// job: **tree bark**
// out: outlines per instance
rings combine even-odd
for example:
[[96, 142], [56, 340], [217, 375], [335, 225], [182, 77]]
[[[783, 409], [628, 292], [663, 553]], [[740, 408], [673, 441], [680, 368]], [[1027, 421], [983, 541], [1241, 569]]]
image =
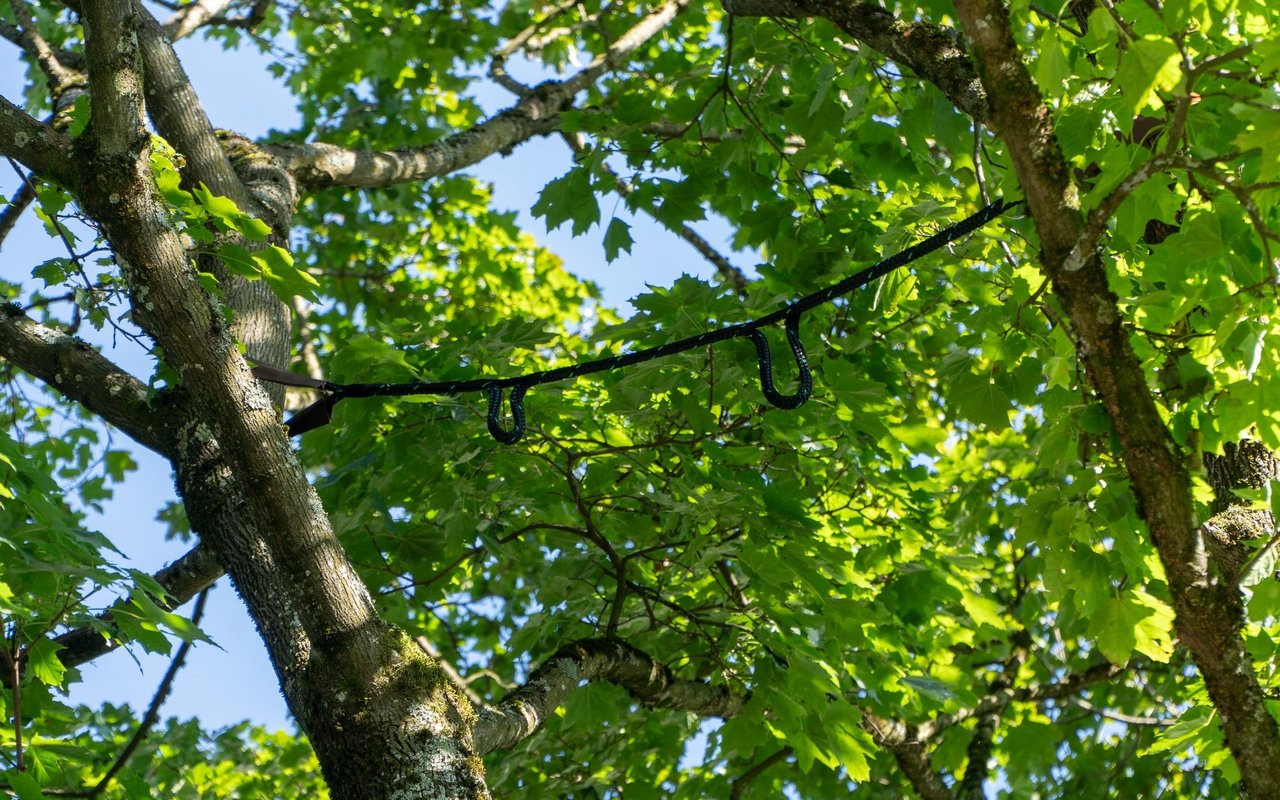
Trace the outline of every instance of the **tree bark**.
[[1272, 512], [1265, 508], [1251, 508], [1248, 501], [1235, 495], [1232, 490], [1261, 490], [1280, 475], [1280, 463], [1266, 447], [1257, 441], [1243, 440], [1238, 443], [1227, 443], [1222, 455], [1207, 453], [1203, 455], [1207, 479], [1216, 497], [1211, 507], [1212, 517], [1202, 525], [1210, 555], [1226, 581], [1239, 580], [1241, 570], [1253, 555], [1248, 543], [1274, 534], [1276, 525]]
[[334, 537], [325, 514], [282, 432], [276, 409], [254, 379], [222, 317], [203, 290], [150, 175], [137, 33], [140, 12], [127, 3], [94, 0], [83, 5], [93, 114], [85, 134], [76, 141], [76, 157], [92, 177], [76, 188], [83, 209], [101, 224], [130, 288], [133, 317], [157, 343], [180, 379], [181, 413], [171, 422], [176, 433], [174, 460], [179, 489], [193, 527], [228, 571], [260, 629], [290, 707], [314, 747], [334, 798], [381, 798], [415, 796], [467, 799], [488, 797], [479, 763], [469, 748], [470, 709], [434, 662], [400, 631], [389, 628], [376, 616], [371, 598]]
[[1244, 612], [1241, 596], [1233, 583], [1221, 581], [1211, 570], [1195, 518], [1187, 463], [1160, 416], [1142, 368], [1129, 343], [1116, 297], [1109, 287], [1105, 268], [1084, 227], [1077, 191], [1054, 134], [1052, 117], [1024, 64], [1011, 30], [1007, 10], [998, 0], [957, 0], [956, 9], [975, 50], [978, 68], [990, 105], [990, 123], [1008, 149], [1041, 241], [1043, 267], [1076, 335], [1088, 375], [1113, 425], [1140, 512], [1148, 526], [1166, 574], [1181, 640], [1191, 650], [1224, 726], [1227, 744], [1238, 763], [1247, 792], [1255, 798], [1280, 797], [1280, 733], [1269, 711], [1241, 636]]

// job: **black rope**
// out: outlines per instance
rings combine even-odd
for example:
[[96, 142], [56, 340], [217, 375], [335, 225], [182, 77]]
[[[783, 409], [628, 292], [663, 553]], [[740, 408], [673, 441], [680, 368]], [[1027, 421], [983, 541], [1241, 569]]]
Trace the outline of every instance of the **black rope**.
[[503, 400], [503, 389], [495, 382], [490, 382], [485, 387], [488, 400], [487, 427], [494, 439], [503, 444], [515, 444], [525, 433], [525, 418], [523, 406], [523, 399], [528, 387], [524, 385], [513, 386], [510, 401], [513, 426], [510, 430], [502, 429], [500, 422], [500, 417]]
[[794, 394], [786, 395], [779, 393], [775, 387], [772, 374], [772, 359], [767, 338], [761, 330], [755, 328], [749, 332], [756, 349], [758, 360], [762, 393], [769, 402], [776, 407], [788, 410], [794, 409], [804, 404], [811, 396], [813, 386], [812, 375], [799, 333], [799, 323], [802, 312], [794, 311], [786, 316], [785, 329], [787, 339], [798, 366], [798, 389]]
[[[502, 444], [515, 444], [525, 433], [524, 397], [529, 388], [600, 372], [614, 370], [748, 335], [756, 346], [762, 393], [772, 405], [791, 410], [805, 403], [812, 393], [812, 375], [798, 332], [802, 313], [847, 294], [982, 227], [1023, 201], [996, 200], [963, 220], [836, 283], [798, 299], [762, 317], [633, 352], [506, 378], [487, 377], [445, 382], [363, 383], [339, 384], [302, 377], [273, 367], [257, 366], [254, 371], [259, 378], [276, 383], [313, 388], [326, 393], [325, 397], [297, 413], [286, 424], [294, 436], [329, 423], [335, 403], [346, 398], [423, 395], [453, 395], [481, 391], [488, 397], [487, 426], [492, 436]], [[788, 396], [779, 393], [774, 385], [769, 345], [761, 329], [784, 320], [787, 340], [799, 368], [797, 392]], [[511, 429], [504, 429], [501, 424], [503, 393], [510, 388]]]

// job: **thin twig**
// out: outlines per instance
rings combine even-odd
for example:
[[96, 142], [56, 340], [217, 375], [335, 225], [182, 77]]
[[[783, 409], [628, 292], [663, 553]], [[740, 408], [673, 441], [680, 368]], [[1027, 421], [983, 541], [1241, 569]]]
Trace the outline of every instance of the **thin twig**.
[[1098, 0], [1112, 18], [1120, 29], [1130, 41], [1137, 41], [1139, 37], [1128, 23], [1120, 17], [1113, 4], [1112, 0]]
[[81, 77], [65, 67], [39, 31], [26, 0], [11, 0], [10, 7], [21, 29], [20, 38], [20, 46], [36, 59], [38, 65], [48, 80], [51, 93], [55, 99], [73, 84], [83, 82]]
[[22, 176], [22, 181], [17, 191], [3, 210], [0, 210], [0, 248], [14, 228], [21, 216], [36, 198], [32, 175]]
[[730, 800], [739, 800], [758, 777], [773, 766], [789, 757], [794, 752], [792, 747], [786, 746], [770, 755], [744, 772], [732, 781], [729, 796]]
[[1277, 531], [1262, 548], [1243, 564], [1237, 573], [1233, 582], [1238, 589], [1242, 580], [1249, 576], [1258, 563], [1266, 557], [1280, 545], [1280, 531]]
[[11, 624], [10, 648], [3, 651], [6, 658], [12, 684], [13, 723], [15, 743], [15, 768], [19, 773], [24, 770], [24, 759], [22, 730], [21, 701], [21, 683], [22, 661], [18, 647], [18, 625], [16, 621]]
[[[674, 228], [664, 225], [652, 208], [646, 206], [641, 209], [650, 217], [674, 232], [687, 242], [715, 268], [721, 279], [731, 286], [740, 296], [745, 294], [749, 282], [740, 268], [735, 266], [703, 237], [688, 225], [683, 223]], [[614, 191], [620, 196], [626, 198], [634, 194], [636, 188], [623, 178], [602, 159], [598, 165], [598, 170], [613, 181]], [[562, 131], [561, 136], [576, 156], [582, 156], [586, 151], [586, 145], [580, 134]]]

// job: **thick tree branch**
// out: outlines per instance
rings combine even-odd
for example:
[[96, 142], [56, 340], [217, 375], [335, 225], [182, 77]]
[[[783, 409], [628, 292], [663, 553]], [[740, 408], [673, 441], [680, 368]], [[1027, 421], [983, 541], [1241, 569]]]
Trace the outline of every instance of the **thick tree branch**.
[[149, 399], [146, 385], [102, 355], [98, 350], [80, 339], [34, 321], [14, 304], [0, 306], [0, 357], [93, 412], [140, 444], [166, 457], [172, 455], [170, 433], [165, 427], [165, 417], [157, 414]]
[[78, 182], [78, 173], [72, 157], [70, 140], [51, 126], [41, 123], [4, 98], [0, 96], [0, 155], [10, 156], [23, 164], [39, 177], [53, 181], [69, 188], [74, 188]]
[[15, 18], [21, 27], [19, 33], [19, 44], [27, 53], [31, 55], [47, 78], [50, 90], [55, 100], [71, 86], [83, 82], [83, 76], [63, 65], [56, 51], [50, 47], [37, 28], [25, 0], [11, 0], [10, 5]]
[[[985, 796], [983, 788], [990, 772], [990, 760], [993, 743], [1003, 710], [998, 708], [979, 717], [967, 750], [968, 762], [955, 793], [957, 798], [970, 798], [974, 800], [982, 800]], [[988, 693], [998, 693], [1011, 688], [1015, 683], [1017, 675], [1028, 655], [1030, 644], [1030, 635], [1024, 630], [1018, 630], [1012, 638], [1012, 651], [1002, 664], [1000, 673], [989, 685]]]
[[179, 452], [174, 461], [180, 493], [193, 527], [229, 572], [261, 632], [289, 706], [315, 749], [334, 800], [373, 796], [420, 796], [433, 786], [449, 785], [451, 797], [488, 800], [483, 774], [466, 741], [471, 708], [406, 634], [385, 624], [376, 614], [371, 597], [343, 550], [280, 425], [277, 411], [253, 376], [217, 307], [202, 287], [151, 174], [142, 109], [140, 58], [129, 5], [111, 0], [82, 0], [94, 114], [76, 149], [97, 170], [81, 191], [81, 207], [102, 226], [129, 286], [133, 318], [160, 344], [184, 391], [200, 401], [199, 413], [185, 413], [177, 438]]
[[[865, 713], [863, 726], [879, 744], [889, 750], [916, 792], [926, 800], [953, 800], [953, 794], [933, 767], [928, 748], [932, 740], [945, 730], [963, 721], [978, 717], [980, 728], [975, 732], [976, 754], [972, 744], [970, 750], [971, 763], [954, 797], [975, 796], [968, 784], [975, 783], [981, 787], [980, 776], [985, 778], [987, 755], [998, 717], [1013, 702], [1037, 703], [1072, 695], [1091, 684], [1108, 680], [1124, 670], [1109, 664], [1099, 664], [1082, 672], [1071, 675], [1061, 681], [1014, 689], [1004, 679], [993, 682], [992, 689], [972, 707], [950, 714], [941, 714], [922, 724], [914, 725]], [[976, 758], [982, 761], [977, 766], [973, 763]], [[987, 730], [980, 727], [985, 721]]]
[[[191, 184], [204, 183], [213, 193], [231, 198], [242, 209], [250, 210], [250, 201], [215, 133], [212, 125], [162, 27], [145, 9], [140, 9], [138, 28], [139, 47], [144, 67], [147, 112], [157, 130], [187, 160], [183, 170], [183, 178]], [[208, 4], [199, 2], [186, 6], [179, 13], [190, 12], [190, 17], [199, 17], [198, 9], [204, 9]]]
[[232, 0], [198, 0], [182, 7], [171, 16], [163, 25], [163, 31], [167, 39], [172, 42], [176, 42], [188, 36], [232, 5]]
[[[100, 167], [115, 166], [112, 162], [121, 159], [131, 159], [146, 146], [147, 136], [143, 123], [144, 102], [141, 78], [137, 68], [136, 11], [132, 2], [110, 3], [84, 3], [82, 18], [86, 37], [86, 58], [94, 107], [83, 138], [88, 151], [96, 158]], [[106, 180], [108, 175], [97, 176], [99, 181]], [[116, 197], [117, 205], [125, 198]]]
[[8, 203], [0, 211], [0, 248], [2, 248], [5, 241], [16, 225], [21, 216], [35, 199], [34, 178], [30, 176], [23, 176], [23, 180], [17, 192], [10, 198]]
[[1095, 248], [1073, 257], [1085, 232], [1076, 189], [1053, 130], [1052, 117], [1024, 64], [1010, 26], [1007, 10], [998, 0], [957, 0], [956, 7], [965, 30], [973, 42], [979, 69], [991, 105], [989, 121], [1008, 149], [1041, 241], [1043, 266], [1066, 312], [1085, 363], [1086, 372], [1112, 422], [1139, 509], [1148, 526], [1167, 576], [1180, 639], [1190, 648], [1225, 728], [1226, 739], [1251, 797], [1280, 797], [1280, 731], [1269, 711], [1242, 638], [1243, 605], [1239, 591], [1210, 570], [1204, 543], [1196, 524], [1187, 462], [1163, 421], [1125, 331], [1116, 296], [1109, 288], [1106, 271]]
[[553, 132], [559, 123], [557, 114], [565, 108], [561, 95], [542, 88], [538, 92], [470, 129], [423, 148], [382, 151], [356, 151], [324, 143], [271, 145], [267, 148], [304, 187], [311, 190], [337, 186], [362, 187], [382, 187], [447, 175], [476, 163], [498, 152], [506, 152], [531, 138]]
[[863, 727], [870, 733], [877, 743], [889, 750], [915, 791], [925, 800], [952, 800], [951, 793], [937, 771], [933, 769], [926, 739], [920, 737], [917, 726], [911, 726], [897, 720], [887, 719], [868, 713], [863, 715]]
[[592, 85], [601, 75], [625, 62], [634, 51], [663, 29], [688, 4], [690, 0], [671, 0], [640, 21], [583, 69], [566, 80], [544, 82], [514, 105], [472, 128], [423, 148], [385, 151], [356, 151], [321, 143], [302, 145], [278, 145], [268, 148], [305, 188], [314, 189], [336, 186], [382, 187], [400, 183], [420, 181], [449, 174], [476, 163], [495, 153], [508, 151], [531, 138], [555, 131], [559, 124], [559, 113], [570, 107], [575, 95]]
[[[473, 745], [478, 755], [511, 748], [534, 733], [582, 682], [605, 680], [623, 687], [636, 699], [651, 706], [729, 719], [740, 714], [747, 698], [722, 686], [676, 678], [665, 665], [620, 639], [586, 639], [564, 646], [533, 672], [526, 683], [503, 698], [496, 706], [480, 710], [473, 732]], [[915, 789], [926, 800], [952, 800], [952, 794], [931, 764], [929, 752], [930, 741], [944, 730], [967, 719], [1001, 713], [1011, 702], [1038, 702], [1070, 696], [1095, 683], [1106, 681], [1125, 670], [1109, 664], [1100, 664], [1059, 681], [1014, 689], [1004, 685], [984, 697], [972, 708], [939, 717], [918, 726], [865, 713], [864, 726], [895, 758]], [[753, 776], [790, 753], [786, 749], [749, 774]]]
[[851, 37], [915, 72], [920, 77], [934, 84], [963, 112], [980, 121], [985, 121], [988, 115], [987, 96], [974, 71], [959, 31], [927, 22], [902, 22], [878, 4], [848, 0], [724, 0], [726, 9], [736, 16], [749, 17], [794, 18], [819, 17], [828, 19]]
[[0, 37], [20, 48], [23, 48], [22, 31], [13, 23], [0, 17]]
[[[296, 196], [295, 187], [284, 176], [277, 176], [285, 191], [263, 193], [264, 203], [256, 203], [233, 166], [163, 28], [144, 8], [139, 8], [139, 42], [144, 68], [147, 111], [157, 131], [187, 159], [182, 171], [184, 184], [190, 187], [203, 182], [214, 194], [229, 197], [238, 207], [266, 221], [274, 231], [272, 243], [287, 246], [287, 234]], [[232, 332], [245, 346], [247, 354], [257, 362], [280, 367], [287, 363], [290, 320], [287, 306], [275, 297], [266, 281], [250, 281], [232, 274], [210, 257], [201, 268], [217, 275], [226, 292], [226, 303], [237, 313]], [[272, 401], [278, 405], [283, 403], [283, 388], [271, 388]], [[198, 2], [182, 10], [204, 7]], [[261, 246], [245, 242], [250, 249]]]
[[[210, 459], [209, 448], [216, 449], [221, 460], [217, 471], [229, 470], [233, 483], [252, 482], [252, 488], [243, 490], [243, 511], [255, 527], [272, 531], [271, 540], [243, 546], [267, 548], [267, 556], [294, 581], [287, 589], [311, 600], [292, 609], [311, 639], [344, 654], [352, 679], [371, 678], [382, 656], [372, 603], [333, 537], [324, 513], [283, 434], [276, 413], [239, 352], [221, 316], [198, 281], [177, 231], [172, 228], [150, 173], [136, 44], [127, 3], [84, 2], [94, 115], [83, 139], [89, 161], [112, 165], [86, 186], [82, 205], [102, 223], [131, 288], [134, 317], [160, 345], [187, 390], [201, 399], [202, 418], [181, 434], [186, 451], [176, 461], [181, 481], [191, 479], [197, 452]], [[258, 598], [256, 612], [281, 601], [275, 596]], [[216, 548], [220, 561], [249, 554]], [[209, 502], [187, 491], [182, 495], [190, 513], [193, 501]], [[204, 495], [226, 494], [227, 488], [209, 484]], [[202, 480], [228, 481], [226, 474], [213, 474]], [[273, 571], [263, 582], [279, 582], [281, 575]], [[285, 587], [261, 586], [257, 590], [285, 591]]]
[[688, 711], [704, 716], [731, 718], [741, 713], [745, 698], [724, 687], [675, 677], [668, 667], [623, 641], [616, 639], [580, 640], [562, 647], [537, 669], [523, 686], [507, 695], [497, 706], [480, 712], [473, 733], [474, 749], [480, 755], [512, 747], [535, 732], [549, 715], [584, 681], [605, 680], [619, 685], [641, 702], [660, 708]]

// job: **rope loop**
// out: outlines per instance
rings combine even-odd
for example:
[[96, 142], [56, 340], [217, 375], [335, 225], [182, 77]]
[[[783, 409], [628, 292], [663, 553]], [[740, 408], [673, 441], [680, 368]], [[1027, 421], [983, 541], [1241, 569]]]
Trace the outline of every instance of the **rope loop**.
[[522, 384], [513, 386], [510, 397], [510, 405], [512, 421], [512, 428], [508, 431], [501, 426], [500, 419], [503, 403], [503, 389], [497, 382], [490, 382], [483, 387], [488, 399], [487, 414], [487, 427], [493, 438], [501, 444], [509, 445], [514, 444], [522, 438], [526, 430], [525, 415], [523, 401], [528, 387]]
[[757, 328], [751, 330], [750, 334], [757, 351], [762, 392], [769, 403], [778, 408], [789, 410], [796, 409], [805, 403], [811, 396], [813, 385], [812, 375], [799, 333], [799, 323], [802, 311], [794, 310], [785, 317], [785, 329], [788, 343], [798, 366], [798, 384], [797, 391], [790, 395], [781, 394], [775, 387], [773, 376], [773, 366], [769, 343], [763, 332]]

